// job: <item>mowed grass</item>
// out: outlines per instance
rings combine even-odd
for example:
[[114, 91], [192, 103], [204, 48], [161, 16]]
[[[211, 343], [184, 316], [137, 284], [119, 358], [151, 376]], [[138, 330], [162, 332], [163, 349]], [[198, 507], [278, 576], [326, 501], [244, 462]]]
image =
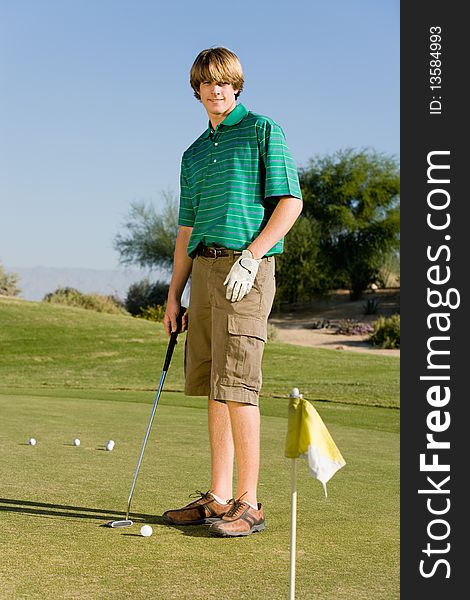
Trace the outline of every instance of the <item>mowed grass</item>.
[[[159, 379], [168, 341], [161, 324], [119, 315], [108, 315], [77, 308], [16, 300], [0, 299], [0, 381], [2, 386], [21, 388], [81, 388], [111, 390], [152, 390]], [[297, 386], [307, 399], [377, 406], [399, 407], [399, 359], [395, 357], [307, 348], [279, 343], [268, 343], [265, 351], [263, 373], [263, 396], [284, 397], [291, 386]], [[178, 343], [166, 383], [166, 390], [182, 391], [184, 386], [183, 353], [185, 333]]]
[[[208, 537], [207, 527], [174, 528], [163, 525], [160, 515], [168, 508], [187, 502], [189, 492], [208, 485], [209, 478], [206, 410], [202, 402], [196, 407], [178, 406], [178, 395], [163, 394], [137, 483], [131, 511], [136, 523], [131, 529], [109, 529], [99, 525], [123, 514], [151, 407], [145, 403], [94, 399], [91, 391], [80, 398], [0, 394], [2, 425], [0, 432], [0, 461], [2, 528], [2, 549], [0, 598], [141, 598], [184, 599], [202, 598], [236, 600], [282, 599], [287, 597], [289, 561], [290, 462], [282, 456], [287, 419], [275, 416], [262, 417], [262, 461], [259, 493], [267, 514], [267, 530], [248, 538], [222, 539]], [[333, 405], [322, 405], [318, 408], [348, 463], [328, 484], [328, 498], [324, 498], [320, 483], [307, 474], [307, 465], [301, 460], [298, 467], [298, 549], [297, 578], [298, 599], [398, 599], [399, 504], [398, 433], [378, 430], [383, 419], [385, 429], [390, 428], [389, 414], [398, 417], [398, 411], [360, 406], [347, 407], [353, 425], [333, 423]], [[155, 530], [152, 538], [139, 537], [141, 523], [150, 523]], [[110, 437], [116, 441], [114, 452], [106, 452], [103, 447]], [[374, 430], [361, 424], [372, 420], [368, 413], [374, 413]], [[37, 447], [28, 446], [27, 441], [32, 435], [38, 439]], [[74, 447], [71, 440], [78, 436], [82, 446]]]
[[[176, 349], [138, 480], [132, 507], [134, 527], [115, 530], [99, 526], [123, 515], [168, 342], [160, 325], [123, 316], [104, 315], [71, 308], [0, 298], [0, 463], [2, 524], [0, 574], [0, 598], [129, 598], [258, 600], [262, 598], [283, 599], [288, 595], [290, 492], [290, 462], [283, 457], [288, 393], [296, 385], [313, 401], [348, 463], [328, 484], [328, 498], [324, 499], [321, 484], [310, 476], [303, 460], [298, 465], [298, 515], [297, 600], [390, 599], [399, 598], [399, 438], [398, 359], [387, 357], [302, 348], [284, 344], [268, 344], [265, 352], [262, 411], [262, 458], [259, 495], [266, 509], [267, 530], [248, 538], [222, 539], [209, 537], [206, 527], [171, 528], [162, 523], [163, 510], [189, 502], [188, 493], [209, 486], [209, 456], [205, 399], [184, 397], [182, 361], [184, 335]], [[152, 524], [154, 536], [145, 539], [138, 534], [142, 523]], [[105, 452], [104, 445], [110, 437], [117, 442], [114, 452]], [[29, 436], [37, 437], [37, 447], [27, 445]], [[73, 438], [80, 437], [82, 445], [74, 448]]]

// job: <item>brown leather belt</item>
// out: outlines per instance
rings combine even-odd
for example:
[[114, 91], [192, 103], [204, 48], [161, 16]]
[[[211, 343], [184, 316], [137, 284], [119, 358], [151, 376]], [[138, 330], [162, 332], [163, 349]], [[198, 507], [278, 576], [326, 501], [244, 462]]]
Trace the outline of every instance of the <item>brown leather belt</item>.
[[241, 252], [221, 247], [206, 246], [200, 245], [197, 249], [196, 255], [201, 256], [208, 258], [215, 258], [232, 256], [241, 254]]

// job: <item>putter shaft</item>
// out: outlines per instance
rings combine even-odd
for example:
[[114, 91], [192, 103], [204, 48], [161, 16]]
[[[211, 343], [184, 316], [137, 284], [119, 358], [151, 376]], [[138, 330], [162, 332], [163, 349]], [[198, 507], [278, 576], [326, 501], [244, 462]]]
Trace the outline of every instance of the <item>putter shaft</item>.
[[128, 500], [126, 516], [126, 521], [129, 520], [129, 516], [131, 503], [135, 486], [143, 456], [155, 414], [158, 402], [160, 397], [167, 371], [165, 369], [162, 373], [158, 389], [153, 406], [149, 422], [139, 457], [131, 488]]
[[182, 328], [183, 316], [187, 309], [182, 305], [177, 318], [177, 329], [170, 334], [170, 339], [167, 350], [161, 377], [157, 392], [155, 398], [147, 429], [139, 457], [130, 492], [128, 499], [126, 517], [125, 521], [115, 521], [111, 522], [110, 526], [128, 526], [132, 525], [132, 521], [129, 520], [130, 509], [135, 486], [143, 456], [154, 418], [156, 410], [163, 386], [166, 375], [169, 368], [174, 349], [177, 343], [177, 337]]

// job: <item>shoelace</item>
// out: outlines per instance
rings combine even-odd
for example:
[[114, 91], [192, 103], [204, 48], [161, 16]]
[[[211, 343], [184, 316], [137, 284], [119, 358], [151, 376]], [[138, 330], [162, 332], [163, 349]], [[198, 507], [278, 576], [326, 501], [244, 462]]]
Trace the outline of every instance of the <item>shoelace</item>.
[[197, 498], [194, 502], [190, 503], [193, 504], [197, 502], [201, 499], [209, 499], [210, 497], [210, 490], [206, 491], [208, 492], [203, 492], [199, 490], [196, 490], [195, 492], [189, 495], [189, 498]]
[[232, 517], [237, 516], [238, 512], [238, 511], [243, 512], [239, 509], [244, 509], [245, 503], [243, 503], [242, 499], [247, 493], [246, 491], [245, 493], [241, 495], [238, 499], [233, 499], [228, 502], [232, 503], [233, 501], [233, 506], [229, 509], [225, 515], [225, 517]]

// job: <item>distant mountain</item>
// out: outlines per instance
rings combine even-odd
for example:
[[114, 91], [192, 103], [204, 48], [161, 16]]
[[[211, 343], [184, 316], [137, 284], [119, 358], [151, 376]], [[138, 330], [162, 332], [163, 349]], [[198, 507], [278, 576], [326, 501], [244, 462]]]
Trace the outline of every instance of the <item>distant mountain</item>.
[[5, 266], [5, 270], [10, 273], [17, 273], [19, 277], [20, 297], [29, 300], [42, 300], [47, 293], [55, 291], [59, 287], [73, 287], [84, 293], [93, 293], [105, 295], [115, 295], [123, 301], [130, 285], [147, 277], [152, 282], [159, 280], [169, 282], [170, 274], [162, 269], [151, 272], [137, 269], [126, 269], [104, 270], [81, 268], [64, 268], [44, 267], [20, 268]]

